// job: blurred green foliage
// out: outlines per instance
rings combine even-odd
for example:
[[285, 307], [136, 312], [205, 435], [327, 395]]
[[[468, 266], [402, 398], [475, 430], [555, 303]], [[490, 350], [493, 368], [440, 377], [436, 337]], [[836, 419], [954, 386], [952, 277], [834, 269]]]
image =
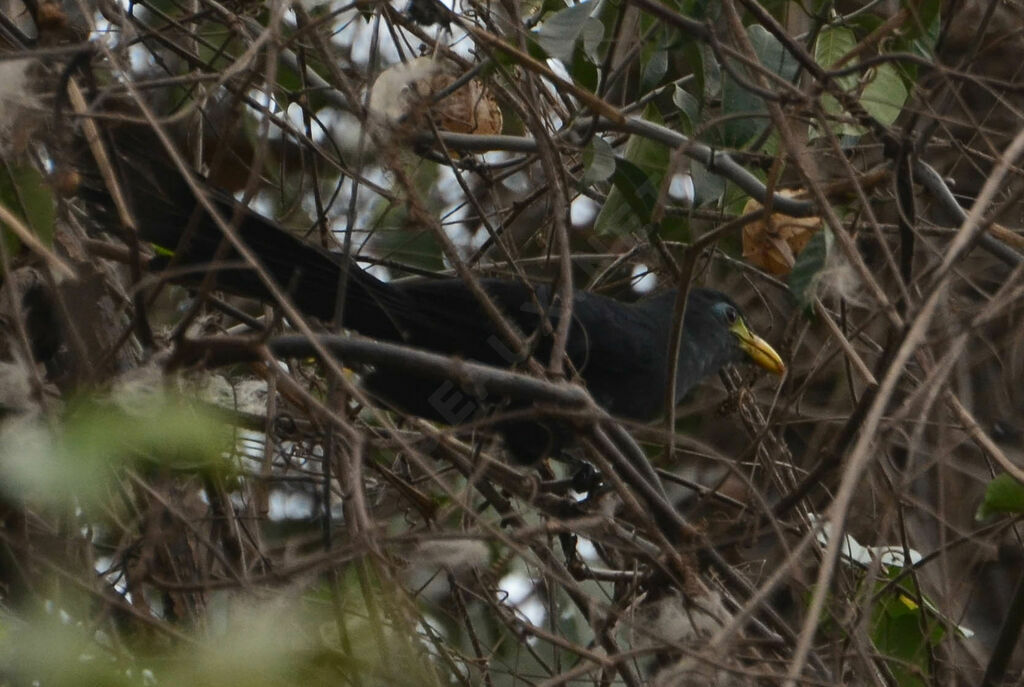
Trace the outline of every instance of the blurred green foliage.
[[70, 499], [78, 501], [83, 507], [104, 502], [109, 484], [118, 469], [132, 467], [146, 471], [157, 468], [212, 475], [226, 476], [234, 471], [226, 456], [233, 446], [234, 432], [210, 410], [177, 395], [146, 391], [117, 402], [83, 398], [70, 404], [59, 423], [50, 426], [40, 420], [8, 423], [0, 432], [0, 486], [9, 496], [42, 503], [58, 504]]

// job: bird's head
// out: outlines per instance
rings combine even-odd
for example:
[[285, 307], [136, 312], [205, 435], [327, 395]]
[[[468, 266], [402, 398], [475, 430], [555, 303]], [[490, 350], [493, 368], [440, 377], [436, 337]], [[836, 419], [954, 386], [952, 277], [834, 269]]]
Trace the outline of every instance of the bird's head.
[[697, 349], [709, 373], [728, 363], [750, 361], [771, 372], [780, 375], [785, 372], [786, 367], [778, 353], [763, 339], [751, 331], [739, 307], [726, 294], [708, 289], [692, 289], [687, 303], [685, 332], [692, 333]]
[[785, 372], [786, 366], [777, 352], [763, 339], [751, 331], [738, 307], [726, 298], [714, 304], [712, 308], [714, 315], [728, 329], [740, 351], [754, 363], [774, 374], [781, 375]]

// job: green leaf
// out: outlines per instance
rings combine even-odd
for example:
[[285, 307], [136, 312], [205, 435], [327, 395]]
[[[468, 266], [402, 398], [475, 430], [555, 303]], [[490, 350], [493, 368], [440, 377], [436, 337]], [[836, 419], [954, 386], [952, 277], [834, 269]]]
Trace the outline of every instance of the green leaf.
[[668, 66], [668, 50], [656, 50], [651, 55], [647, 62], [644, 66], [641, 81], [641, 89], [645, 92], [655, 88], [661, 81], [667, 72]]
[[62, 425], [47, 427], [40, 423], [10, 424], [0, 434], [0, 487], [20, 497], [56, 502], [73, 497], [81, 503], [101, 502], [113, 477], [112, 470], [131, 464], [157, 463], [164, 467], [189, 470], [224, 469], [222, 454], [232, 448], [233, 432], [207, 409], [179, 397], [158, 393], [138, 394], [123, 405], [86, 401], [69, 411]]
[[796, 59], [770, 32], [761, 25], [755, 24], [747, 28], [748, 37], [759, 60], [770, 71], [787, 81], [791, 81], [795, 78], [798, 68], [798, 63]]
[[[761, 97], [751, 91], [729, 74], [723, 76], [722, 97], [722, 112], [727, 118], [722, 128], [724, 145], [739, 147], [756, 137], [768, 126], [766, 106]], [[747, 27], [747, 33], [759, 62], [768, 70], [790, 82], [796, 76], [798, 65], [797, 61], [780, 42], [763, 27], [755, 24]], [[740, 63], [734, 63], [734, 69], [750, 85], [758, 83], [757, 76], [750, 74]]]
[[699, 102], [704, 102], [707, 88], [703, 55], [700, 44], [693, 42], [687, 42], [680, 48], [680, 52], [683, 62], [688, 65], [692, 72], [694, 79], [694, 85], [693, 90]]
[[547, 17], [536, 31], [537, 41], [547, 54], [551, 57], [567, 62], [571, 61], [573, 51], [577, 40], [580, 36], [593, 10], [592, 0], [571, 6]]
[[879, 652], [895, 660], [887, 662], [901, 687], [923, 687], [927, 684], [924, 679], [929, 675], [929, 648], [937, 645], [945, 633], [940, 622], [925, 612], [910, 598], [897, 589], [883, 597], [875, 608], [873, 615], [872, 641]]
[[[727, 215], [736, 216], [743, 214], [745, 208], [750, 198], [748, 194], [734, 183], [726, 182], [721, 206]], [[752, 170], [754, 174], [760, 178], [759, 174], [764, 174], [758, 170]]]
[[930, 59], [934, 57], [934, 51], [941, 28], [941, 0], [924, 0], [914, 4], [915, 14], [911, 21], [906, 25], [908, 29], [906, 35], [914, 52], [926, 58]]
[[625, 159], [617, 159], [612, 180], [619, 197], [613, 204], [610, 212], [605, 212], [614, 195], [610, 193], [609, 198], [598, 217], [595, 227], [599, 233], [611, 233], [622, 234], [639, 229], [650, 221], [651, 214], [657, 199], [658, 187], [654, 180], [637, 165]]
[[[889, 62], [869, 70], [859, 80], [855, 73], [836, 80], [837, 86], [850, 92], [861, 86], [858, 101], [871, 116], [885, 126], [892, 124], [901, 112], [909, 95], [908, 89], [897, 69]], [[855, 34], [847, 28], [831, 27], [822, 31], [815, 46], [815, 60], [827, 70], [856, 46]], [[833, 96], [826, 94], [821, 97], [824, 112], [844, 120], [840, 122], [829, 121], [830, 130], [838, 136], [860, 136], [867, 132], [865, 128], [849, 120], [849, 115]], [[812, 125], [809, 137], [814, 138], [823, 134], [820, 128]]]
[[[616, 160], [615, 171], [612, 177], [613, 187], [595, 222], [595, 230], [599, 233], [625, 234], [643, 229], [650, 221], [651, 213], [656, 203], [661, 185], [669, 163], [669, 150], [662, 144], [648, 139], [633, 137], [627, 145], [623, 155]], [[648, 120], [658, 122], [659, 118], [656, 109], [649, 107], [644, 114]]]
[[[829, 69], [854, 48], [856, 44], [855, 34], [849, 29], [842, 27], [827, 27], [820, 32], [815, 43], [814, 59], [822, 68]], [[847, 88], [852, 87], [857, 80], [853, 75], [841, 78], [840, 82]]]
[[975, 518], [980, 521], [985, 520], [997, 514], [1017, 514], [1024, 513], [1024, 485], [1007, 473], [1003, 473], [992, 480], [988, 485], [982, 501], [977, 510]]
[[699, 116], [700, 106], [696, 98], [687, 91], [679, 86], [676, 86], [673, 95], [673, 102], [679, 109], [683, 117], [682, 127], [685, 133], [692, 134]]
[[892, 659], [888, 664], [901, 687], [911, 685], [924, 687], [931, 670], [930, 655], [946, 635], [946, 626], [953, 624], [951, 620], [942, 616], [928, 599], [922, 595], [915, 583], [913, 576], [904, 576], [899, 584], [891, 583], [907, 570], [901, 566], [886, 567], [884, 578], [876, 581], [874, 587], [878, 600], [872, 609], [871, 640], [880, 653]]
[[899, 115], [909, 96], [909, 91], [896, 69], [891, 63], [884, 63], [874, 70], [860, 97], [860, 103], [874, 119], [887, 126], [893, 123]]
[[[50, 245], [52, 241], [56, 212], [52, 190], [40, 172], [30, 165], [0, 166], [0, 202], [9, 210], [20, 217], [42, 243]], [[4, 225], [0, 224], [9, 249], [13, 252], [20, 248], [20, 243], [13, 234]]]
[[[852, 49], [856, 44], [855, 34], [849, 29], [841, 27], [828, 27], [820, 32], [815, 45], [814, 60], [825, 69], [829, 69]], [[848, 120], [849, 116], [836, 98], [829, 94], [822, 94], [822, 108], [829, 118], [827, 123], [830, 131], [836, 135], [859, 136], [866, 132], [864, 128]], [[834, 81], [843, 90], [850, 90], [857, 86], [857, 77], [851, 73]], [[822, 136], [826, 132], [812, 123], [809, 130], [809, 137], [813, 139]], [[838, 122], [831, 118], [843, 119], [845, 121]]]
[[723, 176], [709, 172], [705, 166], [692, 160], [690, 171], [694, 187], [694, 207], [710, 204], [717, 205], [723, 200], [727, 185]]
[[595, 17], [590, 17], [584, 22], [581, 35], [583, 51], [592, 63], [597, 64], [601, 63], [602, 59], [601, 50], [604, 40], [605, 27], [600, 20]]
[[788, 286], [799, 302], [803, 307], [808, 304], [813, 293], [813, 286], [818, 276], [824, 268], [830, 251], [832, 238], [830, 232], [826, 227], [812, 237], [803, 250], [797, 257], [788, 279]]
[[564, 63], [575, 84], [589, 91], [593, 92], [598, 88], [599, 82], [599, 68], [582, 50], [576, 49], [573, 54], [573, 58], [571, 63]]
[[605, 181], [612, 176], [616, 169], [616, 162], [614, 152], [610, 144], [599, 136], [594, 136], [583, 153], [584, 173], [580, 184], [585, 187]]

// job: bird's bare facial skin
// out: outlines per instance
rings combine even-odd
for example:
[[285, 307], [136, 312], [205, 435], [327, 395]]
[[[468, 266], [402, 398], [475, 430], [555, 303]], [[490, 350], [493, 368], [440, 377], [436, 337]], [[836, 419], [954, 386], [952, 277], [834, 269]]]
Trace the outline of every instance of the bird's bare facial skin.
[[736, 320], [730, 327], [730, 331], [738, 338], [741, 349], [758, 365], [774, 374], [781, 375], [785, 372], [786, 366], [777, 352], [763, 339], [751, 332], [742, 318]]

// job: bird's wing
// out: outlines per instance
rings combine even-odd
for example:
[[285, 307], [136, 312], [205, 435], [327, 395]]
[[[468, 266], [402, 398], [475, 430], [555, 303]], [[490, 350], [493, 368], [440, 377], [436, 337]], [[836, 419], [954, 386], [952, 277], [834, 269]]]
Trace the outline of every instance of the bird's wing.
[[581, 374], [592, 396], [598, 403], [615, 416], [643, 421], [651, 420], [662, 412], [665, 391], [668, 326], [662, 310], [671, 313], [671, 304], [661, 309], [652, 309], [649, 305], [621, 303], [596, 294], [579, 293], [575, 301], [574, 316], [581, 325], [583, 339], [570, 340], [570, 354], [574, 359], [582, 353], [575, 349], [582, 348], [587, 360], [580, 366]]
[[[406, 297], [405, 308], [393, 314], [408, 330], [410, 343], [435, 350], [457, 353], [491, 364], [510, 365], [521, 361], [512, 358], [491, 317], [487, 315], [476, 297], [461, 280], [414, 280], [395, 284]], [[578, 291], [573, 302], [573, 319], [565, 351], [576, 368], [581, 371], [597, 367], [611, 374], [622, 374], [648, 369], [662, 351], [653, 338], [658, 334], [645, 310], [596, 294]], [[481, 284], [499, 310], [516, 325], [521, 334], [532, 339], [534, 357], [545, 362], [551, 350], [553, 332], [557, 326], [559, 311], [557, 303], [551, 305], [551, 288], [546, 285], [531, 286], [518, 281], [484, 279]]]
[[570, 339], [569, 354], [573, 360], [583, 359], [583, 368], [595, 367], [619, 374], [648, 370], [652, 365], [663, 363], [665, 353], [664, 346], [665, 333], [660, 331], [645, 309], [589, 292], [578, 292], [575, 299], [573, 314], [575, 335]]
[[[395, 288], [404, 296], [403, 305], [390, 312], [405, 330], [405, 339], [411, 344], [440, 352], [460, 355], [493, 365], [508, 366], [521, 362], [522, 357], [514, 354], [505, 340], [499, 334], [493, 318], [486, 312], [476, 295], [459, 279], [413, 279], [394, 283]], [[482, 280], [481, 284], [500, 312], [515, 324], [521, 334], [528, 337], [537, 330], [541, 322], [539, 302], [534, 290], [524, 283], [510, 280]]]

